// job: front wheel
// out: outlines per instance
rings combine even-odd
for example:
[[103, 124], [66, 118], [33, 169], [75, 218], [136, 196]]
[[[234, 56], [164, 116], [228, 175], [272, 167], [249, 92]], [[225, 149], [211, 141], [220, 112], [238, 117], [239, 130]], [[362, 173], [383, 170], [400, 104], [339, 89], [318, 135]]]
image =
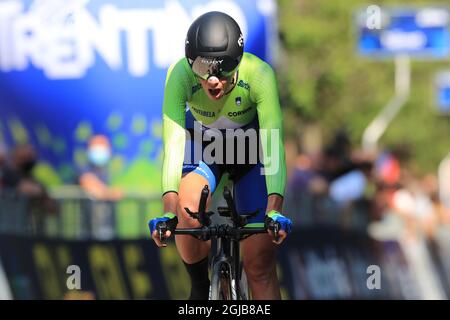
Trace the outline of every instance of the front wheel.
[[[233, 274], [231, 269], [230, 264], [222, 261], [214, 264], [212, 268], [211, 280], [210, 293], [210, 300], [249, 300], [250, 298], [248, 283], [244, 268], [241, 262], [240, 269], [240, 278], [238, 283], [236, 283], [231, 275]], [[240, 286], [237, 289], [236, 285]], [[237, 291], [240, 291], [238, 296]]]
[[213, 265], [211, 277], [210, 296], [210, 300], [233, 300], [233, 291], [232, 284], [231, 269], [229, 263], [219, 261]]

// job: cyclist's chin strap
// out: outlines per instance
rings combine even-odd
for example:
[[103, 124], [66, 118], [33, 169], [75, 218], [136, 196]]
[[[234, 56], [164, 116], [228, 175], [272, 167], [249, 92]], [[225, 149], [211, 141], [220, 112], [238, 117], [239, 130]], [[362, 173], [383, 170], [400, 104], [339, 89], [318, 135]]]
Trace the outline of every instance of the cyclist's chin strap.
[[238, 72], [240, 71], [236, 71], [233, 76], [231, 83], [233, 86], [236, 85], [237, 80], [238, 76]]
[[228, 94], [229, 93], [233, 90], [236, 85], [238, 77], [238, 72], [240, 71], [236, 71], [231, 79], [231, 81], [229, 85], [230, 89], [225, 92], [224, 91], [224, 95]]

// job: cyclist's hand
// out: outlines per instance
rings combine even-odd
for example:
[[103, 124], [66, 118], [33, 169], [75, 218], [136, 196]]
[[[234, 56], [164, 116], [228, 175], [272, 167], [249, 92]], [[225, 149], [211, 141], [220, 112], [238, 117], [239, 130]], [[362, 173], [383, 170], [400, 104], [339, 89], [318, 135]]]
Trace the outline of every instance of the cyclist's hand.
[[[175, 214], [171, 213], [167, 213], [162, 216], [155, 218], [149, 221], [148, 225], [149, 225], [150, 232], [153, 239], [158, 247], [164, 247], [168, 245], [162, 240], [169, 238], [175, 229], [178, 223], [178, 219]], [[163, 238], [161, 240], [160, 233]]]
[[[287, 236], [288, 233], [291, 232], [292, 225], [292, 221], [288, 218], [284, 216], [277, 211], [273, 210], [266, 214], [265, 225], [267, 229], [269, 234], [274, 238], [273, 242], [277, 244], [281, 244]], [[278, 232], [275, 234], [274, 229]]]

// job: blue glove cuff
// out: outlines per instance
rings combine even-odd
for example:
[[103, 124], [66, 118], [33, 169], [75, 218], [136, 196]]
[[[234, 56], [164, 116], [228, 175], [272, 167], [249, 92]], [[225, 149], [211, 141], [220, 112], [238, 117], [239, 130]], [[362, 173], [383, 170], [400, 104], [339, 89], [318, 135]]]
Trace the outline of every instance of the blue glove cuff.
[[155, 218], [150, 220], [148, 224], [149, 225], [150, 233], [153, 234], [157, 227], [157, 224], [162, 222], [166, 222], [170, 220], [178, 218], [176, 216], [176, 215], [170, 212], [166, 213], [163, 216]]
[[288, 218], [283, 215], [277, 211], [275, 210], [271, 210], [271, 211], [267, 213], [267, 217], [272, 220], [279, 223], [280, 227], [280, 229], [285, 231], [288, 233], [290, 233], [292, 228], [292, 221]]

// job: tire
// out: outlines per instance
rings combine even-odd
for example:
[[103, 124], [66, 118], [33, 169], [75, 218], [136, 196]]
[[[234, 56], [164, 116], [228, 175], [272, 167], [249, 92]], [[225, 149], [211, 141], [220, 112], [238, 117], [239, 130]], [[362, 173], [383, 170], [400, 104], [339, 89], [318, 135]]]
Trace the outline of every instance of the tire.
[[240, 269], [240, 279], [239, 283], [240, 291], [240, 295], [239, 300], [250, 300], [250, 294], [249, 290], [247, 277], [242, 263], [241, 262]]
[[211, 282], [210, 291], [210, 300], [232, 300], [232, 289], [231, 272], [229, 264], [221, 261], [214, 264], [212, 270]]

